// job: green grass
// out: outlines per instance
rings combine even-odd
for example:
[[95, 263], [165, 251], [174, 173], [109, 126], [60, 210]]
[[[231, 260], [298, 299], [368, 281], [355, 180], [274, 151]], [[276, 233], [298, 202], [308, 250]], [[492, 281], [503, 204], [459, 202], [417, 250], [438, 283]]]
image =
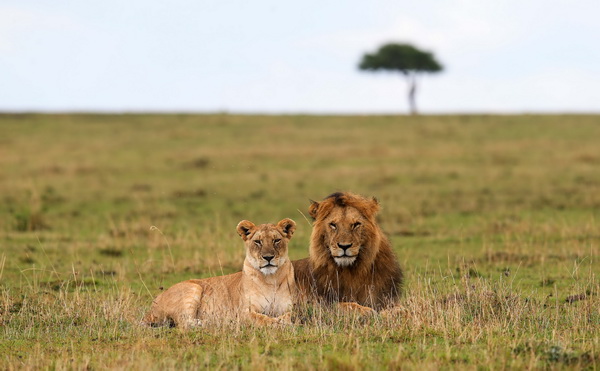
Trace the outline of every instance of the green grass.
[[[293, 369], [425, 369], [600, 368], [600, 262], [600, 116], [368, 116], [360, 117], [194, 115], [0, 115], [0, 369], [196, 369], [200, 368]], [[299, 225], [289, 247], [292, 259], [306, 257], [311, 227], [306, 218], [309, 199], [317, 200], [339, 189], [378, 197], [383, 207], [379, 217], [406, 272], [406, 290], [399, 310], [394, 315], [359, 318], [341, 314], [330, 308], [297, 308], [298, 325], [284, 328], [258, 328], [236, 324], [190, 330], [142, 328], [137, 324], [159, 290], [185, 279], [231, 273], [240, 270], [245, 252], [234, 228], [242, 218], [261, 223], [292, 217]]]

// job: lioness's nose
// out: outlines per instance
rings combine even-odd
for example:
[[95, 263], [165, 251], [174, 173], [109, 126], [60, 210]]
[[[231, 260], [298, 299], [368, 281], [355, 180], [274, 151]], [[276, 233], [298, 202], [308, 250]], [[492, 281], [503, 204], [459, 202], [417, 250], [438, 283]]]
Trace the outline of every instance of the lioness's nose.
[[337, 243], [338, 247], [342, 248], [344, 251], [352, 246], [352, 243]]
[[262, 257], [269, 262], [275, 257], [272, 255], [266, 255]]

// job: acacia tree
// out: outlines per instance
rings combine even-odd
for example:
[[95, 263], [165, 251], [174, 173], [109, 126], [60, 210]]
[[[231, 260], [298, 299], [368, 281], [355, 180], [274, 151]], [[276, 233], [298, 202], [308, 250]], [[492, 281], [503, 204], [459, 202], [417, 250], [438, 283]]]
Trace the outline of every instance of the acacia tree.
[[408, 44], [389, 43], [382, 46], [373, 54], [365, 54], [359, 65], [359, 70], [374, 71], [386, 70], [389, 71], [397, 71], [403, 74], [406, 78], [409, 86], [408, 97], [411, 114], [417, 114], [415, 98], [417, 80], [417, 76], [422, 73], [433, 73], [442, 71], [443, 67], [435, 59], [432, 53], [420, 50], [413, 46]]

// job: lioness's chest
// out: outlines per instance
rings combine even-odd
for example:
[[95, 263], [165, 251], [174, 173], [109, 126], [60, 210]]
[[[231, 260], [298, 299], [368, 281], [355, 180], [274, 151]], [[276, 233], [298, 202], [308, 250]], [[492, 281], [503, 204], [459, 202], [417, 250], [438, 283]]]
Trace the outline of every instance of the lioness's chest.
[[286, 289], [281, 289], [275, 290], [276, 289], [267, 290], [263, 289], [261, 290], [253, 290], [247, 293], [246, 299], [252, 309], [256, 312], [271, 316], [279, 316], [291, 310], [292, 304], [292, 297], [290, 291]]

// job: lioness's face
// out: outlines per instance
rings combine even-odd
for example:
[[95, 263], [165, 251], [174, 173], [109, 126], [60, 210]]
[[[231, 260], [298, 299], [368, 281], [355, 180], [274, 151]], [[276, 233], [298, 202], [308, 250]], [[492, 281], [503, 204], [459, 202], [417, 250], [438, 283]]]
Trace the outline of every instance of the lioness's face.
[[278, 268], [288, 261], [288, 243], [294, 233], [296, 226], [294, 221], [286, 218], [280, 221], [277, 225], [269, 224], [264, 224], [257, 226], [246, 220], [242, 221], [238, 224], [237, 231], [245, 242], [246, 252], [246, 258], [251, 265], [265, 275], [274, 274]]
[[364, 224], [368, 222], [358, 210], [352, 207], [335, 207], [323, 221], [324, 244], [329, 248], [332, 257], [337, 265], [343, 267], [351, 266], [355, 262], [363, 247], [363, 242], [366, 237], [364, 231]]

